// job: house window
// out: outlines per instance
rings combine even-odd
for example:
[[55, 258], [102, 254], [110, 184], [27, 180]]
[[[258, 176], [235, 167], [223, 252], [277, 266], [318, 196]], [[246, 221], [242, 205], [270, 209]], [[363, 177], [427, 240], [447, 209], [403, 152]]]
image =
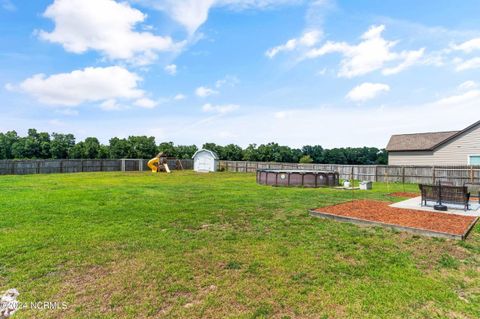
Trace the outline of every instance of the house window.
[[470, 155], [469, 158], [469, 165], [480, 165], [480, 155]]

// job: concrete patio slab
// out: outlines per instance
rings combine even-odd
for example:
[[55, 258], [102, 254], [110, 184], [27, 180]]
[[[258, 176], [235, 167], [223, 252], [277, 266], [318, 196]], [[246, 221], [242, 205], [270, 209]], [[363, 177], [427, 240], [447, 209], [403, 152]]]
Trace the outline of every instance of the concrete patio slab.
[[444, 212], [442, 211], [438, 211], [434, 210], [433, 206], [435, 205], [435, 202], [427, 202], [427, 206], [421, 206], [421, 196], [413, 198], [407, 200], [389, 205], [392, 207], [406, 209], [410, 209], [426, 211], [440, 213], [452, 214], [465, 216], [480, 217], [480, 206], [478, 201], [474, 202], [470, 201], [471, 207], [468, 211], [464, 211], [463, 207], [456, 205], [447, 205], [449, 210]]

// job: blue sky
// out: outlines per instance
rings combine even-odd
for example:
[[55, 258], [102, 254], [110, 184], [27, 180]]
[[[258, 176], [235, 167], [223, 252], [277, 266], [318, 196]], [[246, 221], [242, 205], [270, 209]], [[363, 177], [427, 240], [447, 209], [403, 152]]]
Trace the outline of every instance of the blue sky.
[[105, 142], [112, 136], [144, 135], [155, 136], [158, 142], [173, 141], [178, 144], [201, 144], [205, 142], [248, 144], [275, 141], [292, 146], [319, 144], [328, 147], [353, 146], [385, 146], [391, 134], [427, 131], [461, 129], [478, 120], [480, 101], [480, 48], [479, 1], [412, 1], [192, 0], [68, 0], [30, 1], [0, 0], [0, 131], [15, 130], [23, 135], [31, 127], [51, 132], [73, 133], [80, 139], [95, 135]]

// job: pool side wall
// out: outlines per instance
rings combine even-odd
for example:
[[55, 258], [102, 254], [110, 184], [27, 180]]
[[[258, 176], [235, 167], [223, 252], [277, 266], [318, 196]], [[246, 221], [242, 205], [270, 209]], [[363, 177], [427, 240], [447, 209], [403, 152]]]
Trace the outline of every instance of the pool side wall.
[[297, 171], [289, 170], [285, 171], [279, 170], [257, 170], [257, 174], [256, 179], [258, 184], [285, 187], [304, 187], [308, 188], [327, 187], [334, 187], [339, 185], [339, 172], [315, 171]]

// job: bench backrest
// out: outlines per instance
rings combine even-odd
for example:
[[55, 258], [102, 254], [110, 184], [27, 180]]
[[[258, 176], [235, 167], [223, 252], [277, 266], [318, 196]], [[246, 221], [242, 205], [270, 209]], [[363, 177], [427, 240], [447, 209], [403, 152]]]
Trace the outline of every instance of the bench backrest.
[[442, 200], [445, 201], [453, 201], [464, 200], [466, 197], [468, 192], [468, 188], [464, 186], [442, 186], [441, 194], [442, 196]]
[[435, 200], [439, 199], [440, 193], [440, 186], [441, 188], [441, 194], [442, 200], [447, 202], [450, 201], [461, 201], [467, 199], [468, 189], [466, 186], [449, 186], [441, 185], [443, 186], [435, 185], [430, 185], [418, 184], [421, 191], [422, 195], [425, 199], [435, 199]]
[[435, 200], [439, 198], [439, 187], [436, 185], [429, 185], [419, 184], [419, 187], [423, 198]]

